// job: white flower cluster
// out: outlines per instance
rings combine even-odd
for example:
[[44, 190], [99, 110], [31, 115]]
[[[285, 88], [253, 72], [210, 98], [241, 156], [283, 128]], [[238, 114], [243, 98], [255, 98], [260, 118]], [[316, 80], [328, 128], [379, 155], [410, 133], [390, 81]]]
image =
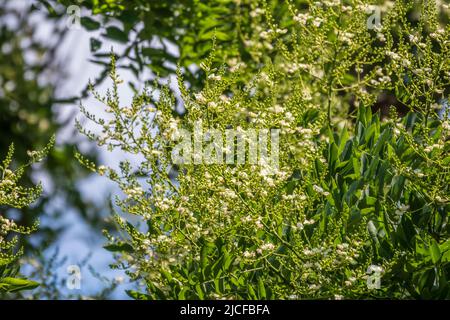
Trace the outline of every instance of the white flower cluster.
[[1, 216], [0, 217], [0, 244], [2, 244], [3, 243], [6, 236], [6, 235], [17, 227], [14, 221], [8, 219]]
[[144, 194], [144, 190], [139, 186], [133, 186], [135, 187], [126, 188], [124, 191], [124, 193], [128, 196], [132, 198], [135, 197], [139, 197], [143, 195]]

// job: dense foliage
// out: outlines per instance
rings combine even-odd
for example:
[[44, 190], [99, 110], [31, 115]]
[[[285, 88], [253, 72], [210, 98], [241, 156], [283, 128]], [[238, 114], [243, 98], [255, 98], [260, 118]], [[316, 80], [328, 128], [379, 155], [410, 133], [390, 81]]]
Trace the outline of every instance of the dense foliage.
[[[187, 69], [178, 67], [178, 93], [155, 82], [124, 106], [119, 101], [118, 87], [121, 83], [113, 62], [110, 74], [114, 87], [104, 96], [92, 89], [94, 96], [105, 105], [109, 118], [101, 119], [82, 109], [86, 116], [101, 127], [101, 135], [78, 126], [88, 137], [111, 150], [120, 149], [140, 160], [138, 164], [124, 161], [119, 170], [97, 165], [78, 155], [83, 164], [116, 182], [125, 195], [115, 200], [121, 212], [114, 215], [121, 233], [118, 237], [108, 234], [109, 243], [106, 248], [118, 254], [116, 268], [124, 268], [132, 279], [144, 284], [143, 292], [129, 291], [130, 296], [141, 299], [225, 298], [234, 299], [278, 298], [449, 298], [449, 257], [450, 242], [448, 225], [449, 201], [450, 131], [447, 100], [450, 78], [450, 49], [447, 5], [437, 1], [387, 1], [380, 7], [382, 23], [369, 27], [370, 1], [289, 1], [284, 19], [276, 19], [276, 10], [262, 2], [253, 2], [248, 25], [253, 32], [242, 37], [246, 53], [231, 51], [224, 54], [219, 32], [208, 58], [199, 63], [205, 78], [201, 89], [186, 89], [193, 83], [183, 80]], [[206, 129], [219, 131], [281, 128], [279, 170], [268, 174], [263, 165], [215, 163], [173, 163], [172, 156], [183, 130], [193, 131], [200, 120]], [[381, 278], [377, 291], [368, 284], [375, 271]], [[206, 134], [204, 149], [217, 151]], [[393, 97], [380, 111], [379, 99], [386, 96]], [[176, 94], [183, 103], [176, 104]], [[122, 213], [138, 216], [132, 219]]]
[[5, 160], [0, 164], [0, 208], [2, 208], [2, 216], [0, 216], [0, 294], [7, 292], [14, 292], [32, 289], [40, 284], [19, 276], [20, 266], [18, 260], [23, 253], [22, 248], [18, 248], [18, 237], [10, 235], [17, 234], [28, 235], [37, 230], [37, 222], [31, 227], [20, 226], [14, 221], [9, 219], [4, 216], [3, 208], [6, 206], [20, 209], [29, 206], [35, 202], [40, 195], [42, 190], [41, 185], [30, 188], [26, 188], [19, 185], [19, 181], [24, 173], [24, 169], [33, 163], [41, 161], [48, 153], [54, 142], [53, 138], [51, 142], [47, 147], [40, 151], [28, 151], [29, 163], [14, 170], [10, 167], [13, 161], [14, 145], [11, 145]]

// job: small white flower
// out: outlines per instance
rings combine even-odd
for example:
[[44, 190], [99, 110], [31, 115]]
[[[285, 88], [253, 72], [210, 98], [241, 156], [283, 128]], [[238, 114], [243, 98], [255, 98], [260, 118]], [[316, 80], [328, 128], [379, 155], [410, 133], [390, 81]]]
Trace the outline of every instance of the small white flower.
[[247, 258], [251, 258], [255, 257], [255, 252], [253, 252], [245, 251], [243, 254], [244, 257]]
[[259, 229], [263, 229], [263, 225], [260, 219], [257, 219], [255, 223], [255, 224], [258, 230]]
[[294, 17], [294, 21], [295, 21], [303, 25], [305, 25], [310, 17], [308, 14], [298, 14], [298, 15]]
[[273, 112], [276, 113], [282, 113], [284, 112], [284, 108], [278, 104], [276, 104], [272, 109]]
[[380, 266], [376, 265], [370, 265], [368, 268], [366, 273], [368, 274], [377, 273], [379, 274], [384, 273], [384, 269]]
[[439, 110], [443, 107], [441, 105], [437, 103], [433, 103], [431, 106], [432, 109], [437, 110]]
[[313, 189], [317, 192], [319, 193], [323, 193], [324, 192], [323, 188], [319, 187], [321, 186], [313, 185]]
[[313, 24], [315, 27], [320, 27], [320, 26], [323, 21], [321, 18], [318, 17], [314, 19]]
[[415, 35], [409, 35], [409, 41], [415, 43], [417, 43], [419, 40], [419, 38]]
[[114, 281], [116, 282], [114, 283], [120, 284], [124, 282], [124, 278], [121, 276], [117, 276], [118, 277], [115, 277]]
[[275, 247], [275, 245], [271, 243], [265, 243], [267, 244], [263, 244], [261, 247], [261, 250], [265, 251], [269, 250], [273, 250]]
[[385, 54], [394, 60], [398, 60], [400, 59], [400, 55], [399, 55], [396, 53], [391, 51], [387, 51], [389, 52], [385, 52], [387, 53]]
[[194, 94], [195, 98], [198, 103], [202, 103], [203, 104], [207, 102], [206, 98], [204, 97], [202, 93], [198, 93]]
[[212, 101], [208, 103], [208, 107], [210, 107], [212, 109], [216, 109], [217, 107], [217, 103], [216, 103]]
[[317, 290], [321, 287], [320, 286], [315, 284], [311, 284], [310, 286], [309, 284], [309, 289], [312, 290]]
[[425, 176], [421, 171], [420, 169], [416, 169], [415, 168], [414, 173], [417, 177], [421, 178]]
[[402, 65], [405, 67], [409, 67], [411, 66], [411, 62], [407, 59], [403, 59], [402, 61]]
[[105, 173], [107, 169], [107, 167], [103, 165], [102, 165], [98, 167], [98, 172], [100, 176], [103, 176]]
[[219, 75], [212, 74], [208, 76], [208, 79], [216, 81], [220, 81], [222, 79], [220, 75]]
[[384, 34], [382, 33], [377, 33], [377, 39], [381, 42], [385, 42], [386, 40], [386, 38]]

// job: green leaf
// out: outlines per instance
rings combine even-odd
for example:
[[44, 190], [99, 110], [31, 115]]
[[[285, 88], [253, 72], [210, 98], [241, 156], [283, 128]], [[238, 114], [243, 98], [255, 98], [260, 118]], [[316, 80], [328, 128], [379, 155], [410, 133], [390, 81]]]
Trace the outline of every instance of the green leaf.
[[377, 128], [375, 124], [373, 124], [366, 130], [364, 138], [365, 138], [365, 141], [369, 141], [375, 133]]
[[126, 252], [131, 253], [134, 251], [132, 246], [130, 244], [126, 243], [122, 242], [124, 243], [120, 243], [105, 245], [103, 248], [111, 252]]
[[128, 40], [128, 35], [123, 31], [117, 27], [113, 26], [106, 28], [106, 32], [105, 36], [110, 39], [123, 43], [126, 43]]
[[99, 50], [101, 48], [102, 44], [102, 42], [101, 41], [96, 39], [92, 37], [90, 39], [90, 48], [91, 52], [95, 52]]
[[196, 284], [195, 287], [195, 289], [197, 293], [200, 300], [203, 300], [204, 298], [204, 293], [202, 289], [200, 284]]
[[267, 297], [265, 288], [264, 283], [261, 277], [259, 278], [258, 279], [258, 294], [260, 299], [266, 299]]
[[339, 163], [338, 158], [339, 153], [337, 145], [334, 142], [330, 144], [329, 149], [328, 161], [330, 166], [330, 171], [334, 173], [334, 169], [338, 163]]
[[101, 25], [100, 23], [96, 21], [89, 17], [85, 16], [86, 17], [81, 17], [80, 21], [84, 28], [87, 30], [91, 31], [99, 29]]
[[130, 297], [136, 300], [151, 300], [151, 297], [148, 295], [137, 291], [131, 290], [126, 290], [126, 294]]
[[361, 210], [361, 214], [364, 215], [370, 214], [370, 213], [375, 211], [375, 208], [373, 207], [367, 207], [369, 208], [365, 208]]
[[370, 235], [372, 239], [375, 243], [377, 243], [379, 242], [378, 237], [378, 233], [377, 228], [373, 222], [373, 221], [370, 220], [367, 225], [367, 228]]
[[442, 164], [446, 166], [450, 164], [450, 156], [448, 157], [447, 157], [442, 160]]
[[248, 293], [251, 298], [255, 300], [259, 299], [258, 298], [251, 284], [248, 284], [247, 289], [248, 289]]
[[386, 128], [381, 134], [377, 141], [377, 142], [373, 150], [372, 154], [378, 154], [385, 145], [386, 141], [390, 138], [391, 134], [390, 129], [388, 128]]
[[405, 179], [405, 177], [401, 176], [396, 176], [392, 178], [391, 187], [390, 191], [392, 200], [394, 201], [398, 201], [404, 189]]
[[0, 280], [0, 291], [5, 290], [3, 291], [10, 292], [16, 292], [24, 290], [30, 290], [35, 288], [39, 286], [40, 284], [34, 281], [26, 279], [18, 278], [6, 277], [1, 279]]
[[217, 40], [222, 41], [227, 41], [231, 38], [226, 33], [219, 31], [213, 32], [215, 31], [211, 31], [204, 33], [199, 36], [199, 40], [202, 41], [211, 41], [214, 37], [215, 36]]
[[172, 277], [171, 273], [165, 270], [161, 270], [161, 273], [166, 279], [169, 283], [173, 281], [173, 277]]
[[440, 261], [442, 255], [438, 244], [433, 238], [431, 245], [429, 249], [432, 260], [433, 263], [436, 264]]

